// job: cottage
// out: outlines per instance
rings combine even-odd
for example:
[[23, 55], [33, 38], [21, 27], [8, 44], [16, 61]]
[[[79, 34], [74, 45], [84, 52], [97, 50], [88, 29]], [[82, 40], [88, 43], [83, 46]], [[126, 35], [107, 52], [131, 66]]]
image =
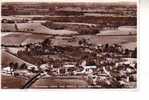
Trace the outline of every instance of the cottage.
[[2, 73], [5, 73], [10, 74], [14, 71], [13, 70], [12, 68], [8, 66], [9, 67], [6, 67], [2, 69]]

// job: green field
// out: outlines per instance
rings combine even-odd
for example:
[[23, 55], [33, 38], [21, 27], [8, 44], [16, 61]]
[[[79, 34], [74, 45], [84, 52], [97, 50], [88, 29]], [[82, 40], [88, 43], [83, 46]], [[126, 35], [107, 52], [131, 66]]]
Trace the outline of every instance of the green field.
[[65, 88], [63, 87], [68, 88], [83, 87], [87, 87], [88, 85], [88, 84], [85, 80], [81, 79], [57, 79], [51, 78], [53, 79], [48, 78], [46, 79], [40, 79], [35, 82], [32, 86], [31, 88]]
[[4, 23], [3, 22], [2, 27], [3, 32], [5, 29], [5, 31], [14, 32], [18, 31], [23, 32], [29, 32], [41, 34], [45, 34], [56, 35], [64, 35], [79, 34], [75, 31], [71, 31], [67, 30], [62, 29], [64, 30], [56, 30], [48, 28], [42, 25], [40, 24], [42, 23], [18, 23], [16, 24], [17, 28], [16, 30], [15, 24], [10, 24]]
[[[21, 89], [23, 85], [28, 81], [22, 78], [18, 78], [11, 76], [9, 76], [1, 75], [1, 83], [2, 81], [1, 85], [2, 89]], [[11, 80], [11, 81], [10, 82], [10, 80]]]
[[[118, 43], [124, 45], [125, 48], [127, 48], [127, 44], [129, 44], [128, 48], [136, 47], [137, 36], [135, 35], [115, 35], [117, 36], [113, 35], [100, 35], [102, 36], [96, 35], [75, 35], [71, 36], [56, 36], [52, 38], [52, 41], [53, 45], [64, 46], [79, 46], [78, 41], [84, 39], [86, 39], [91, 43], [95, 45], [102, 44], [110, 43], [108, 44]], [[42, 41], [47, 38], [49, 38], [52, 36], [50, 35], [43, 35], [39, 34], [41, 35], [27, 33], [23, 33], [15, 34], [15, 31], [13, 35], [13, 33], [11, 34], [6, 35], [2, 37], [2, 44], [9, 45], [16, 45], [32, 43], [37, 43]]]

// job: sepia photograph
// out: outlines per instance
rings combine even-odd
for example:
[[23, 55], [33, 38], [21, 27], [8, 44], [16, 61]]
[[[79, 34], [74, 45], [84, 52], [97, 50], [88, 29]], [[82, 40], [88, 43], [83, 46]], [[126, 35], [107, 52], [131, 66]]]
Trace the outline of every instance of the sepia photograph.
[[137, 0], [134, 2], [1, 2], [1, 88], [4, 89], [133, 89], [137, 88], [137, 33], [137, 10]]

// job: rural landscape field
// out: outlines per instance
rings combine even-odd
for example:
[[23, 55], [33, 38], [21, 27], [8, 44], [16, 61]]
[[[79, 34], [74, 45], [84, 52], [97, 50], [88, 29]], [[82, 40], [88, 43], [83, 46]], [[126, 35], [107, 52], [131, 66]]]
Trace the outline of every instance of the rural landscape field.
[[136, 3], [128, 2], [106, 3], [64, 3], [60, 2], [54, 3], [44, 3], [40, 2], [36, 3], [32, 2], [3, 2], [1, 9], [2, 13], [1, 28], [1, 49], [2, 53], [1, 70], [1, 85], [2, 89], [25, 89], [29, 88], [33, 89], [70, 88], [95, 88], [99, 89], [106, 88], [137, 88], [137, 16], [137, 7]]

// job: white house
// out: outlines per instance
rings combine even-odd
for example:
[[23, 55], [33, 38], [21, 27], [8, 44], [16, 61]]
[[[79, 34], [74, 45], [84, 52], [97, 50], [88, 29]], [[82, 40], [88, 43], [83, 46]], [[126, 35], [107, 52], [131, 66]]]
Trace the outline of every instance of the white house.
[[2, 71], [4, 73], [10, 74], [14, 71], [13, 70], [12, 68], [8, 66], [8, 67], [3, 68]]
[[74, 71], [74, 74], [92, 74], [93, 73], [93, 69], [96, 69], [98, 67], [95, 65], [86, 65], [87, 61], [86, 63], [86, 60], [83, 60], [80, 66], [84, 67], [82, 68], [84, 69], [80, 72], [78, 72]]
[[43, 64], [40, 66], [41, 70], [45, 71], [45, 70], [49, 69], [50, 66], [47, 64]]
[[31, 65], [26, 67], [28, 68], [26, 69], [30, 70], [34, 68], [35, 71], [38, 71], [39, 70], [37, 66]]

